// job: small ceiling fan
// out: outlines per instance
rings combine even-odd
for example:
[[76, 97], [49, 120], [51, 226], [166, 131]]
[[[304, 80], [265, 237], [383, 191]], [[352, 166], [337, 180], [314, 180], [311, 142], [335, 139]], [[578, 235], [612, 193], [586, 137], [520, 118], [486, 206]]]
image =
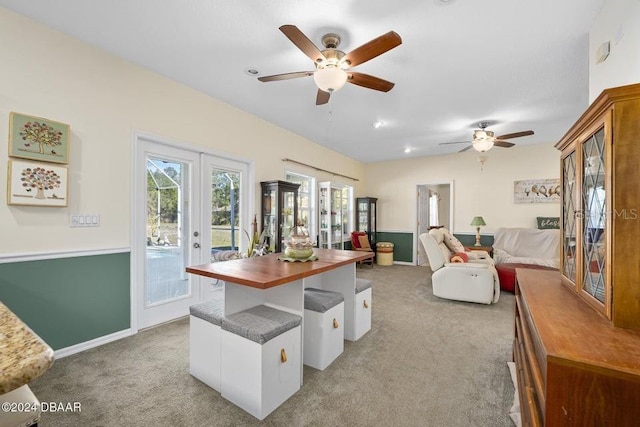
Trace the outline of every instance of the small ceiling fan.
[[346, 54], [338, 48], [341, 40], [339, 35], [331, 33], [327, 34], [322, 37], [323, 50], [321, 52], [295, 25], [283, 25], [279, 29], [306, 55], [313, 61], [316, 69], [312, 71], [295, 72], [259, 77], [258, 80], [265, 82], [277, 81], [303, 77], [313, 76], [318, 89], [316, 100], [316, 105], [326, 104], [329, 100], [331, 93], [340, 89], [347, 82], [370, 89], [387, 92], [394, 87], [394, 83], [367, 74], [351, 71], [350, 68], [359, 65], [376, 57], [396, 47], [402, 43], [400, 36], [393, 31], [389, 32], [370, 41]]
[[463, 152], [473, 148], [481, 153], [489, 150], [494, 146], [506, 148], [514, 146], [515, 144], [505, 140], [526, 136], [533, 135], [534, 131], [530, 130], [507, 134], [498, 136], [494, 136], [494, 132], [485, 129], [491, 124], [488, 122], [479, 122], [478, 125], [479, 129], [474, 130], [472, 141], [447, 142], [438, 144], [441, 145], [472, 143], [458, 152]]

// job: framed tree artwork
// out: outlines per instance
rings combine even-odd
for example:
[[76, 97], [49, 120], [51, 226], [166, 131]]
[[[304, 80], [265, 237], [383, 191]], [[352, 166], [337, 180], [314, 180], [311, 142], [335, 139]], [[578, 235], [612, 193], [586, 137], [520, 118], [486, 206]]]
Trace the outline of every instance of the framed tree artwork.
[[58, 207], [66, 207], [68, 203], [68, 170], [66, 166], [19, 160], [9, 160], [8, 169], [8, 185], [7, 204], [14, 205]]
[[42, 118], [11, 112], [9, 123], [9, 156], [34, 160], [65, 164], [68, 164], [69, 142], [69, 138], [70, 130], [69, 125], [62, 123]]

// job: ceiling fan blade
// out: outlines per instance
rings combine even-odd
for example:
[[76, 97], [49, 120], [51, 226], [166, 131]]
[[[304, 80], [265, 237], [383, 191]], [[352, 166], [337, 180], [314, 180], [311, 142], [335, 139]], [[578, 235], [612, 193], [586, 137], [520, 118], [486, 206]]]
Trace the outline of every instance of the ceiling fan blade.
[[535, 133], [531, 130], [527, 130], [529, 131], [525, 131], [508, 134], [497, 136], [496, 139], [502, 140], [515, 138], [532, 135]]
[[372, 59], [398, 46], [402, 43], [401, 37], [393, 31], [391, 31], [370, 41], [348, 53], [343, 59], [343, 61], [348, 61], [350, 67], [356, 66]]
[[330, 92], [326, 92], [319, 89], [318, 88], [316, 100], [316, 105], [322, 105], [328, 103], [328, 102], [330, 98]]
[[460, 141], [456, 142], [449, 142], [439, 143], [439, 145], [443, 145], [458, 144], [466, 143], [468, 144], [472, 142], [473, 141]]
[[282, 25], [279, 29], [307, 56], [315, 63], [318, 63], [326, 59], [319, 49], [311, 42], [307, 36], [303, 33], [294, 25]]
[[494, 141], [494, 146], [508, 148], [514, 146], [515, 144], [510, 142], [498, 140]]
[[472, 148], [473, 146], [474, 145], [470, 145], [458, 151], [459, 153], [464, 152]]
[[274, 75], [259, 77], [258, 80], [264, 82], [276, 81], [292, 79], [296, 78], [305, 77], [313, 75], [314, 71], [305, 71], [303, 72], [296, 72], [286, 73]]
[[395, 84], [377, 77], [362, 73], [354, 72], [350, 72], [347, 82], [360, 86], [384, 92], [388, 92], [393, 88]]

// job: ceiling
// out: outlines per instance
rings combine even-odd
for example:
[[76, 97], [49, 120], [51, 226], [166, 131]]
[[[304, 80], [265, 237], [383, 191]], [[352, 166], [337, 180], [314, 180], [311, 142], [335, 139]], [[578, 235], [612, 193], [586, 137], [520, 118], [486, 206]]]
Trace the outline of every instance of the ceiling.
[[[512, 140], [519, 145], [556, 142], [588, 105], [588, 32], [604, 0], [402, 0], [394, 3], [386, 0], [164, 0], [108, 1], [64, 0], [0, 0], [1, 5], [207, 94], [359, 161], [370, 162], [453, 153], [466, 145], [437, 145], [443, 142], [470, 140], [479, 120], [495, 123], [488, 128], [498, 135], [532, 129], [535, 135]], [[395, 82], [395, 88], [386, 93], [348, 84], [332, 95], [328, 105], [315, 106], [316, 88], [312, 77], [265, 83], [256, 80], [260, 76], [315, 69], [312, 62], [277, 29], [286, 23], [295, 25], [320, 49], [322, 35], [332, 31], [342, 36], [340, 47], [345, 53], [393, 29], [402, 37], [403, 44], [359, 66], [355, 70]], [[260, 71], [255, 77], [246, 72], [248, 68]], [[377, 120], [384, 123], [377, 129], [372, 126]]]

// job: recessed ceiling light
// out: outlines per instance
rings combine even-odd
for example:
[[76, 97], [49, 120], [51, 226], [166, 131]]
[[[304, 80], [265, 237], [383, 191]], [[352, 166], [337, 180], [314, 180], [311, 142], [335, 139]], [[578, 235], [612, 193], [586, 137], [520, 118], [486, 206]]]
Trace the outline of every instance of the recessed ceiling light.
[[411, 149], [409, 148], [405, 148], [404, 153], [410, 153], [411, 151]]
[[373, 123], [373, 127], [377, 129], [383, 126], [384, 124], [384, 122], [379, 120]]
[[259, 74], [259, 71], [257, 69], [253, 68], [249, 68], [245, 70], [245, 73], [251, 76], [255, 76]]

